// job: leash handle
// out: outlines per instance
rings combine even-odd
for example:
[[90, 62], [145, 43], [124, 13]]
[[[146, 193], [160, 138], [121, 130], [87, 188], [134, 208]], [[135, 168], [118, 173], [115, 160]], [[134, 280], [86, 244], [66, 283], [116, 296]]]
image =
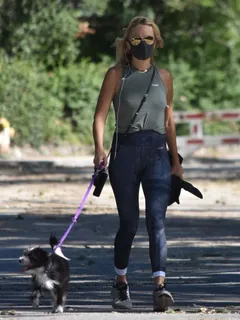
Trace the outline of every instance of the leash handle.
[[92, 187], [94, 183], [94, 181], [100, 169], [103, 167], [104, 163], [102, 161], [99, 166], [92, 176], [92, 178], [85, 194], [74, 216], [72, 219], [72, 223], [70, 224], [68, 228], [65, 232], [57, 245], [54, 249], [54, 253], [55, 252], [57, 248], [61, 247], [63, 243], [67, 237], [78, 218], [81, 213], [85, 203], [87, 199]]

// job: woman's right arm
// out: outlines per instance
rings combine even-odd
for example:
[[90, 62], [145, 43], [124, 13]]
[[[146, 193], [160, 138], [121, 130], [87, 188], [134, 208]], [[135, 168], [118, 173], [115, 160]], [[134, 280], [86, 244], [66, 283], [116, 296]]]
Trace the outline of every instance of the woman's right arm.
[[112, 101], [117, 87], [119, 77], [118, 76], [119, 71], [117, 67], [113, 65], [107, 72], [104, 78], [98, 99], [94, 116], [93, 127], [93, 136], [95, 148], [95, 156], [93, 161], [96, 168], [103, 160], [105, 168], [107, 165], [107, 157], [104, 150], [104, 130], [107, 117], [110, 107]]

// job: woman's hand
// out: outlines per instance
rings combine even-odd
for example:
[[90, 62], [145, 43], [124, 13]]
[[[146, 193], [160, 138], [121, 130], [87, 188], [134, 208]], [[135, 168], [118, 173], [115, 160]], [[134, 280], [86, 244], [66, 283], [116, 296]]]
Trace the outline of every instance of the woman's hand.
[[105, 152], [102, 148], [101, 150], [95, 150], [95, 154], [93, 162], [96, 169], [97, 168], [98, 168], [101, 162], [102, 164], [102, 161], [105, 168], [107, 167], [107, 157]]
[[184, 171], [180, 163], [178, 162], [174, 163], [173, 162], [171, 173], [175, 175], [180, 177], [181, 179], [182, 177], [182, 176], [184, 172]]

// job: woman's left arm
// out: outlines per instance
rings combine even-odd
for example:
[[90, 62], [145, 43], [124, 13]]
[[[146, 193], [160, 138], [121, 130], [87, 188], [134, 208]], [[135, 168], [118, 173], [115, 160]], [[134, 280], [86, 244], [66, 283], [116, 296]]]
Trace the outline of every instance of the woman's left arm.
[[167, 92], [167, 103], [168, 107], [166, 107], [165, 114], [165, 127], [168, 147], [172, 157], [172, 174], [182, 177], [183, 173], [183, 169], [180, 163], [179, 162], [177, 146], [176, 139], [176, 133], [175, 124], [173, 116], [173, 80], [172, 76], [170, 72], [164, 69], [160, 69], [160, 71], [161, 77], [165, 85]]

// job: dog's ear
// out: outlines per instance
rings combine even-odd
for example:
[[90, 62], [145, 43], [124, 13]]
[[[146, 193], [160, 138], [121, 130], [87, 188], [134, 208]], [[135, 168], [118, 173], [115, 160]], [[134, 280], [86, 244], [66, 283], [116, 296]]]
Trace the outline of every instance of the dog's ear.
[[38, 260], [45, 264], [46, 263], [48, 262], [49, 256], [48, 258], [48, 253], [44, 250], [42, 248], [38, 247], [35, 251], [34, 253], [36, 258], [38, 259], [36, 260]]

